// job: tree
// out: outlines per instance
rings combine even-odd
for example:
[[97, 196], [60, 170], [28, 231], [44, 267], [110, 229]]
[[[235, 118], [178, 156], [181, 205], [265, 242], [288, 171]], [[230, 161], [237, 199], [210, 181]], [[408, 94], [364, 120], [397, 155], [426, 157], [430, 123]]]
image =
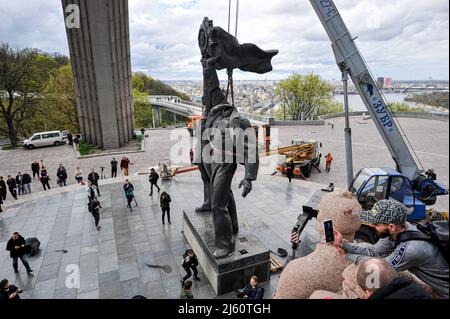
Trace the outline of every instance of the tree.
[[406, 103], [394, 102], [396, 103], [388, 103], [388, 106], [389, 110], [395, 113], [400, 112], [426, 112], [426, 109], [421, 107], [411, 107]]
[[[154, 79], [142, 72], [133, 73], [132, 82], [135, 112], [136, 127], [153, 127], [153, 110], [152, 106], [148, 101], [148, 95], [164, 95], [177, 96], [183, 100], [189, 100], [189, 97], [185, 94], [179, 92], [168, 85], [160, 81]], [[173, 121], [173, 117], [171, 113], [162, 109], [160, 110], [161, 120], [161, 125], [170, 125]]]
[[32, 123], [27, 123], [27, 130], [34, 130], [37, 128], [43, 128], [46, 130], [59, 130], [66, 129], [72, 132], [79, 132], [76, 98], [73, 81], [71, 66], [67, 64], [56, 69], [51, 75], [47, 82], [41, 102]]
[[132, 81], [133, 89], [137, 89], [140, 92], [144, 92], [150, 95], [164, 95], [177, 96], [183, 100], [189, 100], [189, 97], [185, 94], [179, 92], [174, 89], [168, 85], [158, 80], [156, 80], [142, 72], [138, 72], [133, 74]]
[[151, 105], [148, 101], [148, 94], [140, 92], [138, 89], [133, 89], [134, 106], [135, 110], [135, 115], [136, 127], [148, 128], [153, 126], [153, 115], [152, 110], [153, 110]]
[[48, 59], [38, 55], [36, 51], [31, 49], [15, 50], [5, 43], [0, 43], [0, 132], [7, 134], [13, 146], [18, 146], [18, 133], [21, 128], [24, 121], [35, 113], [37, 104], [46, 82], [46, 77], [41, 72], [46, 71], [51, 67]]
[[416, 94], [412, 95], [414, 96], [409, 96], [405, 98], [405, 101], [411, 102], [428, 105], [436, 107], [440, 107], [444, 108], [448, 110], [449, 108], [449, 93], [447, 92], [430, 92], [432, 93]]
[[[344, 106], [342, 103], [335, 101], [333, 101], [319, 108], [319, 113], [318, 115], [320, 116], [329, 114], [342, 113], [345, 111]], [[350, 109], [349, 111], [351, 112], [352, 110]]]
[[332, 101], [332, 85], [321, 79], [319, 75], [312, 73], [304, 75], [298, 74], [293, 74], [286, 79], [279, 82], [274, 92], [275, 96], [280, 102], [282, 107], [278, 113], [279, 116], [282, 111], [282, 119], [300, 120], [303, 113], [305, 119], [312, 119], [321, 113], [320, 109], [329, 106]]

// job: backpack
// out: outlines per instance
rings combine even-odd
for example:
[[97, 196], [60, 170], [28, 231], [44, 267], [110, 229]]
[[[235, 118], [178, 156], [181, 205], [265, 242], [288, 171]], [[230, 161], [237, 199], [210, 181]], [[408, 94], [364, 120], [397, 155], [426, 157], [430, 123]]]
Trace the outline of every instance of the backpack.
[[449, 221], [433, 221], [435, 222], [430, 222], [425, 225], [422, 225], [418, 223], [414, 223], [418, 230], [419, 231], [406, 231], [402, 233], [397, 236], [396, 245], [397, 245], [403, 242], [411, 241], [415, 240], [420, 241], [426, 241], [431, 243], [437, 246], [448, 262], [449, 260]]
[[25, 252], [31, 256], [35, 255], [38, 251], [40, 247], [40, 241], [36, 238], [32, 237], [34, 238], [27, 238], [25, 242]]

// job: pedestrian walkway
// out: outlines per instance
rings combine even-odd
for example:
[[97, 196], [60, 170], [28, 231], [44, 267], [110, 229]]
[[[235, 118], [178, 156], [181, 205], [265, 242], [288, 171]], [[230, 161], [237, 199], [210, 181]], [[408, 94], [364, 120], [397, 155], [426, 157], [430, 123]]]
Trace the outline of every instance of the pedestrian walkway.
[[[183, 253], [188, 247], [182, 235], [182, 213], [184, 209], [192, 209], [201, 203], [203, 186], [199, 177], [179, 177], [162, 185], [162, 189], [172, 196], [172, 225], [162, 225], [159, 199], [156, 195], [148, 197], [149, 185], [145, 176], [136, 176], [133, 181], [138, 207], [131, 213], [127, 210], [121, 182], [100, 184], [102, 194], [100, 198], [103, 208], [100, 212], [102, 229], [99, 233], [95, 228], [93, 218], [87, 209], [85, 188], [74, 186], [42, 193], [48, 195], [36, 197], [32, 202], [25, 202], [9, 208], [0, 224], [0, 277], [9, 279], [11, 283], [24, 289], [23, 298], [39, 299], [44, 298], [129, 298], [140, 293], [149, 298], [179, 298], [180, 280], [184, 273], [181, 263]], [[257, 236], [268, 249], [275, 251], [279, 248], [290, 249], [290, 233], [302, 208], [323, 185], [296, 181], [289, 185], [280, 177], [264, 178], [254, 183], [254, 190], [245, 200], [238, 195], [237, 176], [234, 187], [237, 201], [240, 225]], [[18, 231], [25, 237], [38, 237], [41, 241], [41, 250], [39, 254], [28, 259], [34, 271], [34, 276], [28, 276], [20, 264], [20, 274], [14, 274], [8, 252], [4, 248], [13, 231]], [[200, 267], [198, 276], [204, 280], [194, 282], [193, 291], [195, 298], [216, 298]], [[67, 288], [66, 280], [73, 267], [78, 267], [80, 271], [80, 287], [75, 289]], [[264, 283], [267, 299], [271, 297], [277, 285], [279, 274], [272, 276], [270, 282]], [[306, 237], [310, 236], [310, 242], [314, 240], [314, 222], [308, 226]], [[147, 264], [165, 266], [167, 273], [162, 269], [150, 268]], [[220, 297], [234, 298], [234, 293]]]

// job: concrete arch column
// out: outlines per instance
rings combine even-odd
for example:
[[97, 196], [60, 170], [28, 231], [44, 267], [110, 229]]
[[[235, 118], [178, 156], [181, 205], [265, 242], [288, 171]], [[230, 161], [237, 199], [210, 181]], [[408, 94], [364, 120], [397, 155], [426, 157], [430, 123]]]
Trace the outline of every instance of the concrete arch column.
[[157, 107], [153, 106], [152, 112], [153, 118], [153, 127], [155, 128], [159, 128], [161, 125], [161, 111], [159, 107]]
[[135, 123], [131, 81], [132, 77], [130, 51], [128, 0], [61, 0], [65, 19], [72, 13], [65, 10], [70, 5], [75, 5], [79, 7], [80, 21], [79, 28], [66, 25], [66, 30], [69, 46], [74, 82], [76, 88], [77, 106], [79, 117], [80, 130], [84, 140], [103, 149], [116, 149], [122, 146], [132, 139]]

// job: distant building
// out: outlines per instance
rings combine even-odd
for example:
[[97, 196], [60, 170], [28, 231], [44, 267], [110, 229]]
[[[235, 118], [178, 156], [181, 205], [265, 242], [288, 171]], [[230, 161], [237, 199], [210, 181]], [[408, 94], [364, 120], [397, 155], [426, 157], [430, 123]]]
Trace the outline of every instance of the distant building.
[[201, 104], [202, 104], [202, 96], [195, 96], [194, 103]]
[[393, 79], [389, 77], [378, 77], [377, 79], [377, 83], [380, 88], [383, 89], [389, 89], [393, 88]]
[[384, 87], [385, 89], [392, 88], [393, 86], [393, 82], [392, 78], [384, 78]]
[[385, 79], [384, 77], [378, 77], [377, 79], [377, 83], [380, 88], [380, 89], [384, 89]]

